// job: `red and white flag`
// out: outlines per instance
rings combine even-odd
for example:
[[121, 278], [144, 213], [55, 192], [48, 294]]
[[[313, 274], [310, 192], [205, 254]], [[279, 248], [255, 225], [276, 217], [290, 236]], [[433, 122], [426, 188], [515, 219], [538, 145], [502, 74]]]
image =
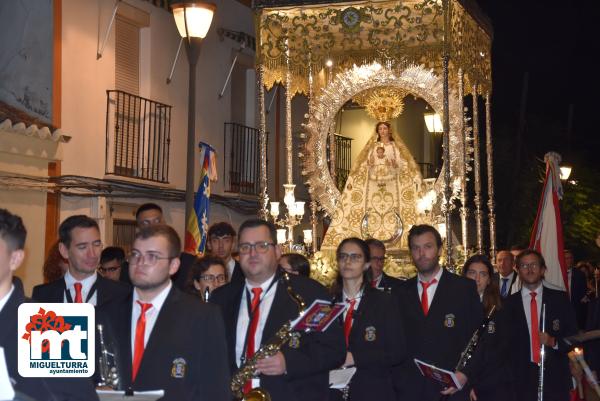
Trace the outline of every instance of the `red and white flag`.
[[544, 284], [552, 288], [564, 291], [568, 288], [567, 281], [567, 267], [564, 258], [563, 234], [559, 203], [563, 195], [563, 191], [560, 179], [559, 165], [561, 158], [559, 154], [550, 151], [543, 157], [546, 164], [546, 171], [542, 194], [532, 232], [530, 243], [530, 248], [537, 250], [543, 255], [546, 263], [546, 268]]

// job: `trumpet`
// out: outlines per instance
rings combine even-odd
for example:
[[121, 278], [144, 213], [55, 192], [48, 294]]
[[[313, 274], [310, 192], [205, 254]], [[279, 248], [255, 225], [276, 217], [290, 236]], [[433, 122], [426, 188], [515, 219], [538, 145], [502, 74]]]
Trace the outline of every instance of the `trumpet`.
[[[292, 336], [292, 327], [291, 322], [294, 320], [290, 320], [282, 326], [268, 342], [261, 346], [259, 350], [250, 358], [246, 360], [243, 364], [232, 377], [230, 386], [233, 393], [236, 398], [244, 401], [271, 401], [269, 393], [263, 388], [259, 387], [254, 388], [245, 394], [243, 392], [243, 388], [245, 383], [253, 378], [256, 370], [256, 365], [259, 360], [270, 357], [276, 354], [281, 348]], [[306, 307], [305, 302], [301, 296], [294, 292], [290, 284], [288, 272], [284, 272], [282, 278], [283, 281], [286, 285], [287, 292], [297, 305], [299, 310], [299, 314], [303, 313]]]

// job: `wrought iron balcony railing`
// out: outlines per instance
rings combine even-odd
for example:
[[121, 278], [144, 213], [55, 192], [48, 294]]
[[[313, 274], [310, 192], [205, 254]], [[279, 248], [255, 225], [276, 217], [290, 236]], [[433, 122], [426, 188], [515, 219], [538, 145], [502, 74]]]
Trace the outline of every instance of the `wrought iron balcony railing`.
[[106, 146], [105, 173], [134, 178], [164, 183], [168, 183], [169, 171], [169, 161], [171, 106], [118, 90], [107, 90], [106, 135]]
[[228, 192], [252, 195], [259, 195], [260, 191], [260, 161], [259, 130], [254, 128], [235, 123], [224, 123], [224, 144], [225, 154], [224, 161], [225, 191]]

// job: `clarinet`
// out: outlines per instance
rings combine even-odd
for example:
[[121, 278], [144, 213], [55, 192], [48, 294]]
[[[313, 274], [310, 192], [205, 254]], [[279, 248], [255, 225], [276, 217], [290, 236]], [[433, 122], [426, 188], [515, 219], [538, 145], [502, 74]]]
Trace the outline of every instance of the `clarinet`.
[[482, 335], [485, 331], [489, 323], [492, 318], [496, 308], [495, 304], [490, 310], [488, 314], [484, 319], [481, 325], [476, 329], [468, 343], [466, 347], [461, 354], [461, 356], [456, 366], [455, 371], [462, 371], [472, 357], [475, 349], [477, 346]]
[[[544, 344], [541, 344], [540, 351], [539, 373], [538, 380], [538, 388], [537, 401], [543, 401], [544, 397], [544, 381], [545, 359], [545, 348]], [[541, 309], [542, 322], [541, 326], [541, 331], [545, 333], [545, 305], [543, 302]]]

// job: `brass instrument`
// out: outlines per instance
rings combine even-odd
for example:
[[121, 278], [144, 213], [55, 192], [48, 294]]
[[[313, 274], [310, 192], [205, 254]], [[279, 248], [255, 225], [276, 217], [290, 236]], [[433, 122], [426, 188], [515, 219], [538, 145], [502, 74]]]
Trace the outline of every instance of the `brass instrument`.
[[[259, 360], [270, 357], [276, 354], [287, 341], [289, 341], [292, 335], [291, 322], [294, 320], [290, 320], [282, 326], [268, 342], [261, 346], [259, 350], [240, 367], [232, 377], [231, 384], [231, 390], [236, 398], [245, 401], [271, 401], [269, 393], [263, 388], [259, 387], [254, 388], [244, 395], [243, 390], [244, 384], [255, 376], [256, 364]], [[288, 272], [283, 272], [282, 279], [286, 286], [287, 293], [297, 305], [299, 310], [299, 315], [304, 312], [306, 305], [302, 297], [298, 294], [294, 292], [291, 286]]]
[[495, 304], [491, 309], [486, 317], [483, 321], [479, 328], [476, 329], [468, 343], [466, 347], [461, 354], [461, 356], [456, 366], [455, 371], [462, 371], [473, 356], [474, 351], [477, 346], [482, 335], [485, 331], [489, 323], [492, 318], [496, 308]]
[[[537, 400], [539, 401], [543, 401], [544, 397], [544, 381], [545, 359], [545, 347], [543, 343], [541, 343], [539, 369], [538, 383], [538, 387]], [[541, 310], [541, 320], [542, 318], [541, 327], [541, 331], [545, 333], [545, 305], [546, 304], [542, 303]]]
[[97, 325], [98, 333], [98, 337], [100, 346], [99, 367], [100, 382], [98, 384], [99, 387], [107, 387], [117, 390], [120, 383], [120, 376], [118, 371], [116, 353], [109, 350], [104, 337], [104, 329], [103, 325], [99, 324]]

